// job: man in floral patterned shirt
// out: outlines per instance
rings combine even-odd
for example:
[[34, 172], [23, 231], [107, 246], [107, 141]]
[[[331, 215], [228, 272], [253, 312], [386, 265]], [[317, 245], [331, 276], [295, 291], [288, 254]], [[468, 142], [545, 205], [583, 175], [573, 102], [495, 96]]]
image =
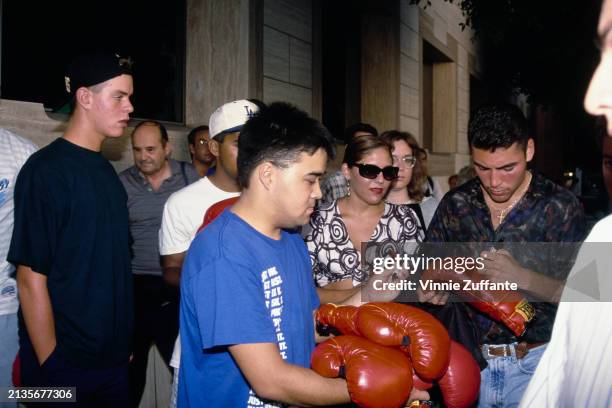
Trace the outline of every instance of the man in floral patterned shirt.
[[[481, 255], [484, 259], [484, 272], [492, 282], [517, 282], [519, 290], [529, 296], [535, 309], [535, 316], [522, 336], [517, 337], [506, 327], [460, 303], [449, 303], [442, 307], [447, 315], [453, 308], [454, 324], [450, 334], [459, 327], [460, 332], [473, 334], [472, 340], [466, 344], [480, 361], [486, 360], [486, 368], [482, 370], [479, 406], [517, 406], [550, 337], [557, 308], [556, 303], [569, 269], [574, 250], [565, 251], [561, 254], [551, 246], [583, 241], [586, 225], [582, 207], [573, 194], [540, 175], [526, 168], [534, 153], [534, 141], [528, 136], [526, 119], [520, 110], [511, 104], [486, 105], [476, 111], [469, 124], [468, 139], [477, 176], [443, 198], [427, 231], [427, 241], [435, 243], [488, 243]], [[420, 293], [420, 300], [440, 305], [446, 303], [448, 292]]]

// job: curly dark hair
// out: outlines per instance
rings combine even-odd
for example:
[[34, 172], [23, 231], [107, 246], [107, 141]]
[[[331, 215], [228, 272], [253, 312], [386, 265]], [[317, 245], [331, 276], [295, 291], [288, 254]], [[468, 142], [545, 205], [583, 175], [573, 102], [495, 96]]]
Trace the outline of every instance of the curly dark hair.
[[487, 150], [494, 152], [497, 148], [508, 148], [516, 142], [525, 152], [529, 138], [527, 121], [521, 110], [517, 106], [510, 104], [505, 103], [501, 104], [489, 104], [482, 106], [476, 110], [469, 121], [468, 132], [468, 142], [471, 148], [475, 148]]
[[423, 150], [419, 145], [416, 139], [409, 133], [396, 130], [384, 131], [380, 136], [380, 138], [388, 143], [393, 147], [394, 142], [402, 140], [407, 143], [411, 149], [416, 160], [415, 164], [412, 170], [412, 177], [407, 187], [409, 196], [412, 199], [420, 203], [424, 196], [424, 192], [422, 187], [425, 182], [427, 176], [426, 169], [423, 162], [424, 155]]

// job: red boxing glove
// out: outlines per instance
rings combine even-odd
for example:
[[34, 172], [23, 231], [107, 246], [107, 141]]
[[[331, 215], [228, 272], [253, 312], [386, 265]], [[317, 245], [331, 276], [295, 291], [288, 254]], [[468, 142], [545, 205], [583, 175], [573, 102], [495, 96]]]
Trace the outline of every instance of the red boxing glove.
[[357, 306], [336, 305], [331, 303], [327, 304], [321, 305], [316, 314], [316, 320], [318, 324], [324, 327], [332, 327], [342, 334], [349, 335], [359, 335], [356, 325]]
[[457, 342], [451, 341], [449, 366], [445, 374], [439, 381], [439, 385], [445, 404], [447, 408], [465, 408], [471, 406], [478, 399], [480, 384], [480, 368], [469, 351]]
[[444, 326], [434, 317], [421, 309], [398, 303], [368, 303], [359, 307], [357, 317], [357, 328], [363, 336], [379, 344], [387, 346], [400, 346], [403, 351], [408, 353], [417, 374], [424, 380], [431, 381], [441, 377], [448, 364], [450, 345], [450, 338]]
[[469, 302], [473, 307], [497, 321], [501, 322], [513, 332], [517, 336], [521, 336], [526, 330], [526, 323], [530, 321], [535, 314], [535, 310], [531, 304], [524, 298], [516, 299], [516, 296], [509, 295], [508, 293], [495, 293], [498, 292], [509, 292], [507, 291], [492, 291], [491, 300], [485, 301], [475, 301]]
[[232, 197], [218, 202], [209, 207], [204, 216], [202, 225], [198, 228], [197, 233], [203, 229], [222, 213], [224, 209], [234, 204], [239, 198], [239, 196], [235, 197]]
[[421, 280], [431, 280], [443, 282], [458, 282], [462, 289], [456, 292], [461, 298], [469, 302], [474, 308], [487, 315], [494, 320], [502, 323], [511, 330], [517, 336], [521, 336], [526, 330], [525, 326], [527, 322], [531, 321], [535, 314], [535, 310], [531, 304], [518, 291], [475, 289], [464, 290], [464, 280], [468, 279], [475, 283], [483, 281], [488, 281], [487, 277], [473, 269], [462, 274], [458, 274], [451, 270], [433, 270], [429, 269], [423, 273]]
[[429, 390], [433, 385], [433, 383], [426, 381], [422, 380], [414, 371], [413, 376], [413, 387], [419, 390]]
[[330, 338], [316, 347], [312, 356], [311, 363], [313, 370], [324, 377], [333, 378], [342, 377], [346, 379], [348, 391], [353, 402], [364, 408], [396, 408], [403, 407], [409, 397], [412, 387], [412, 368], [408, 359], [403, 353], [396, 349], [381, 346], [360, 337], [347, 335]]

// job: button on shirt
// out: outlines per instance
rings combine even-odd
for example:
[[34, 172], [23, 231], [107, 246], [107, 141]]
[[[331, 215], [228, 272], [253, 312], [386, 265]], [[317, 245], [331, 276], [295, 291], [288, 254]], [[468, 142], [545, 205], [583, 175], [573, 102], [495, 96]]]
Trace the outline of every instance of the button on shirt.
[[191, 164], [169, 159], [172, 175], [161, 183], [159, 188], [156, 192], [148, 181], [135, 165], [120, 173], [119, 177], [128, 195], [129, 224], [132, 243], [132, 270], [134, 274], [162, 276], [162, 270], [159, 258], [158, 241], [158, 234], [161, 224], [164, 205], [170, 195], [195, 181], [199, 180], [199, 175], [196, 170]]

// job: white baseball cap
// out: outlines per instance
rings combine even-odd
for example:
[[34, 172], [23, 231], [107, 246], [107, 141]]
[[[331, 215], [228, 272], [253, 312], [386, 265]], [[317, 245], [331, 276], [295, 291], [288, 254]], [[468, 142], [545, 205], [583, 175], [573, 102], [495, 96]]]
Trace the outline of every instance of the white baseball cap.
[[224, 134], [227, 133], [240, 131], [248, 119], [254, 115], [259, 109], [257, 105], [247, 100], [237, 100], [223, 105], [216, 109], [211, 115], [209, 123], [209, 131], [211, 139]]

